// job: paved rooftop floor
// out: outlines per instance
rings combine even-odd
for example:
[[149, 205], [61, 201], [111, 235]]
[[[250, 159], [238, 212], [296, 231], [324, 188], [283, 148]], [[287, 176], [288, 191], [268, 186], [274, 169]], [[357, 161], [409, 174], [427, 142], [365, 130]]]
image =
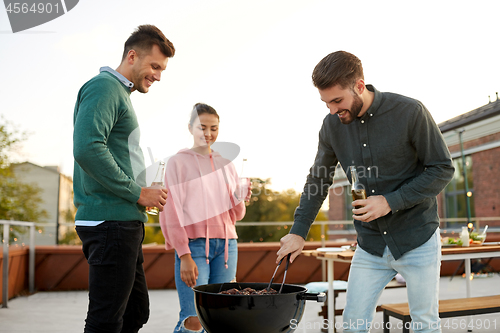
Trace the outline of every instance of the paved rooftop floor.
[[[0, 333], [82, 333], [87, 306], [87, 291], [71, 291], [69, 292], [41, 292], [28, 296], [18, 297], [9, 301], [8, 308], [0, 308]], [[145, 333], [172, 333], [177, 321], [179, 309], [176, 290], [150, 290], [151, 314], [149, 321], [140, 332]], [[319, 333], [324, 319], [317, 314], [321, 309], [322, 304], [307, 300], [305, 313], [296, 332]], [[465, 297], [465, 280], [461, 277], [455, 277], [450, 281], [450, 277], [441, 277], [440, 299], [448, 299]], [[477, 278], [472, 281], [472, 292], [474, 296], [482, 296], [500, 294], [500, 275], [497, 274], [493, 277]], [[473, 333], [500, 332], [500, 314], [493, 314], [474, 316], [474, 322], [481, 324], [484, 328], [474, 328]], [[398, 288], [384, 291], [378, 304], [406, 302], [406, 288]], [[443, 333], [454, 332], [467, 332], [466, 329], [453, 329], [452, 324], [460, 324], [460, 320], [465, 320], [464, 317], [442, 319]], [[377, 313], [373, 323], [372, 333], [382, 333], [382, 313]], [[345, 303], [345, 293], [341, 293], [337, 300], [337, 308], [343, 307]], [[396, 325], [400, 321], [393, 319], [391, 321]], [[394, 329], [390, 331], [400, 333], [402, 331]], [[336, 316], [337, 321], [341, 320], [341, 316]], [[342, 332], [341, 328], [338, 332]]]

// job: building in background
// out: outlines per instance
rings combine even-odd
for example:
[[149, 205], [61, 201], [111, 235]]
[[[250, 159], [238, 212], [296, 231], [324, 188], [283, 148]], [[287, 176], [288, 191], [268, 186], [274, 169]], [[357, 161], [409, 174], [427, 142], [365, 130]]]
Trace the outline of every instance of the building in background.
[[46, 166], [44, 167], [28, 162], [23, 163], [13, 164], [12, 167], [17, 179], [22, 183], [33, 184], [41, 189], [40, 195], [42, 200], [40, 207], [48, 213], [48, 217], [38, 224], [37, 222], [36, 245], [56, 245], [69, 229], [73, 229], [64, 224], [74, 222], [74, 214], [76, 210], [73, 203], [73, 183], [71, 178], [59, 172], [58, 166]]
[[[451, 182], [438, 197], [439, 216], [446, 222], [441, 224], [441, 228], [446, 228], [450, 230], [458, 230], [461, 226], [466, 225], [466, 219], [473, 218], [487, 218], [481, 221], [481, 230], [487, 223], [490, 231], [500, 230], [500, 102], [497, 95], [496, 100], [471, 111], [438, 124], [452, 157], [455, 168], [455, 174]], [[329, 220], [352, 220], [350, 184], [341, 167], [337, 166], [334, 182], [329, 191]], [[345, 234], [353, 233], [352, 226], [346, 224], [330, 226], [330, 238], [343, 238]], [[448, 219], [457, 219], [461, 221], [445, 221]]]
[[[455, 167], [455, 174], [453, 179], [442, 194], [441, 198], [443, 217], [451, 218], [486, 217], [500, 217], [500, 175], [498, 169], [500, 162], [500, 101], [497, 94], [496, 100], [476, 109], [439, 124], [441, 130], [451, 153]], [[500, 219], [481, 223], [486, 224], [490, 227], [500, 227]], [[446, 227], [451, 226], [449, 222]]]

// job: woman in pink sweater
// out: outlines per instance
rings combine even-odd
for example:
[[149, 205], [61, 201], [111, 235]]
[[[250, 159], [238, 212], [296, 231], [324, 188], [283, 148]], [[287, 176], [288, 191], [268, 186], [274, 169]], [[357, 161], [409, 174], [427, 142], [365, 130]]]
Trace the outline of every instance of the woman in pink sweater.
[[166, 241], [166, 249], [175, 249], [175, 279], [180, 305], [179, 321], [174, 332], [204, 332], [197, 317], [194, 302], [194, 291], [190, 288], [198, 285], [229, 282], [235, 279], [237, 262], [237, 238], [235, 222], [243, 218], [246, 211], [244, 201], [252, 195], [249, 187], [246, 198], [239, 198], [235, 195], [238, 185], [238, 176], [232, 163], [210, 148], [217, 138], [219, 129], [219, 116], [213, 108], [205, 104], [198, 103], [194, 107], [188, 128], [193, 137], [194, 143], [192, 149], [182, 149], [168, 161], [166, 173], [166, 185], [169, 195], [163, 211], [160, 215], [160, 225]]

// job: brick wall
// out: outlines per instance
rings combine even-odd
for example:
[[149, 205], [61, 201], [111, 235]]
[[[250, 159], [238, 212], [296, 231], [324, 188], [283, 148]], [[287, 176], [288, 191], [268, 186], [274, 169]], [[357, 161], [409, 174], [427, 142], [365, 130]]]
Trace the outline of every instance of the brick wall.
[[500, 147], [472, 154], [473, 171], [473, 182], [474, 192], [472, 197], [475, 205], [475, 212], [477, 217], [500, 216], [500, 174], [499, 170], [500, 162]]
[[[471, 198], [474, 202], [475, 208], [475, 216], [480, 217], [491, 217], [500, 216], [500, 174], [499, 170], [500, 162], [500, 147], [495, 148], [471, 154], [472, 160], [473, 194]], [[464, 150], [500, 140], [500, 132], [463, 143]], [[454, 145], [449, 147], [451, 153], [460, 151], [460, 145]], [[500, 226], [499, 220], [487, 223], [491, 226]]]
[[338, 187], [333, 189], [331, 187], [329, 190], [329, 207], [328, 216], [329, 220], [346, 220], [345, 211], [345, 195], [343, 192], [342, 188]]

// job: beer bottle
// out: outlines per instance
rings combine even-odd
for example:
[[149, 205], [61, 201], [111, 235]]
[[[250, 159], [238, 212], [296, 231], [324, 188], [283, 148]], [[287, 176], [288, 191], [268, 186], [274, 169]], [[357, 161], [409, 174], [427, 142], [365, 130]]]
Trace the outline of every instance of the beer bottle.
[[[363, 184], [360, 183], [357, 172], [356, 167], [357, 166], [350, 166], [351, 180], [351, 184], [352, 200], [354, 201], [358, 199], [366, 199], [366, 192], [364, 188]], [[362, 208], [362, 206], [357, 205], [359, 206], [355, 206], [356, 209]]]
[[[164, 187], [165, 185], [164, 178], [165, 180], [165, 163], [164, 161], [160, 161], [156, 176], [151, 184], [151, 186], [155, 186], [156, 185]], [[146, 212], [151, 215], [158, 215], [160, 210], [156, 207], [146, 207]]]

